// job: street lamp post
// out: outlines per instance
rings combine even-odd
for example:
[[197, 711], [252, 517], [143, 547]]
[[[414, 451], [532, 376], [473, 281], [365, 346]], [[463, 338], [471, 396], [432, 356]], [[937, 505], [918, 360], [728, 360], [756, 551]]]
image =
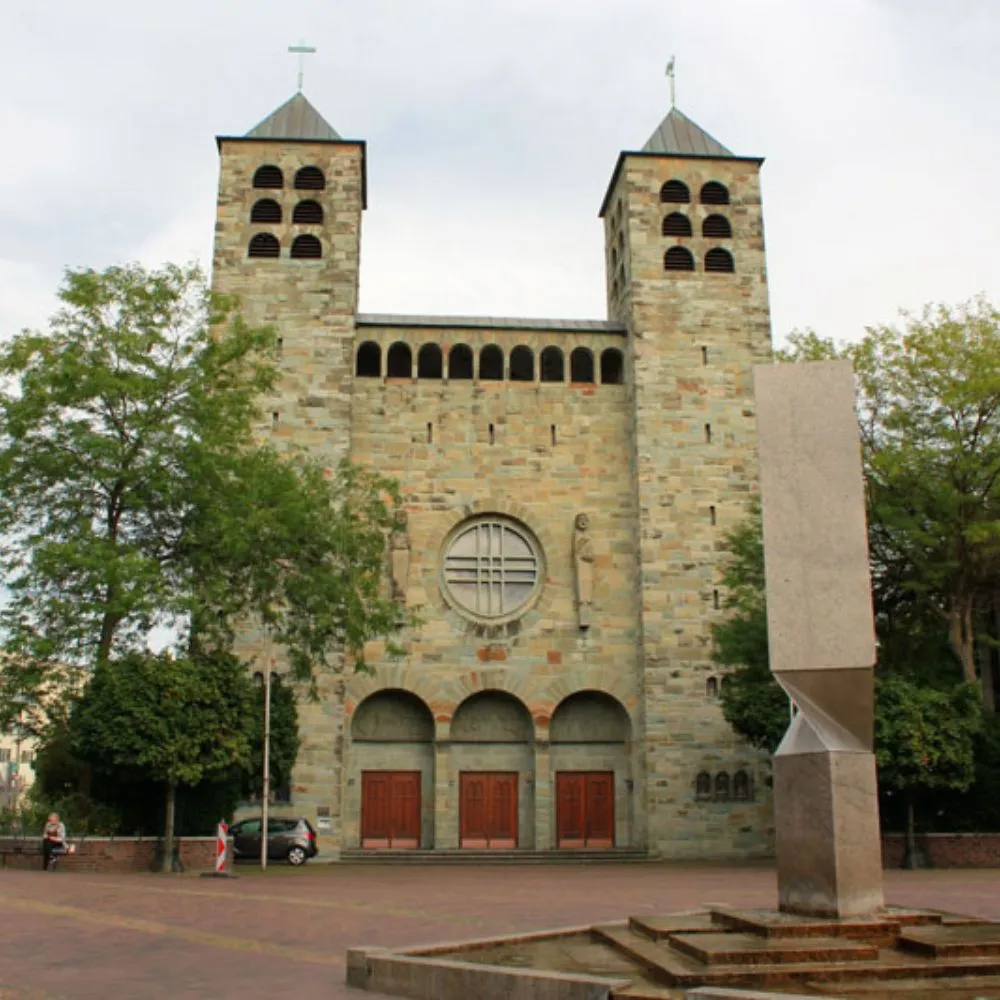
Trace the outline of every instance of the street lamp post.
[[267, 863], [270, 779], [269, 757], [270, 753], [271, 679], [271, 645], [269, 636], [265, 646], [266, 651], [264, 669], [264, 735], [263, 744], [261, 846], [260, 866], [262, 871], [266, 870]]

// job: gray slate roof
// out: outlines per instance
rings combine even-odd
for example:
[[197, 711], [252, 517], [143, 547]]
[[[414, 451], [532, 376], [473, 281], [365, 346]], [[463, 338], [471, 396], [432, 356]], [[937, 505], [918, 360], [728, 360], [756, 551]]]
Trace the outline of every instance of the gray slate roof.
[[302, 93], [298, 92], [247, 133], [247, 138], [339, 141], [341, 137], [318, 112]]
[[644, 145], [642, 151], [647, 153], [668, 154], [704, 155], [723, 157], [731, 157], [735, 155], [676, 108], [673, 107]]

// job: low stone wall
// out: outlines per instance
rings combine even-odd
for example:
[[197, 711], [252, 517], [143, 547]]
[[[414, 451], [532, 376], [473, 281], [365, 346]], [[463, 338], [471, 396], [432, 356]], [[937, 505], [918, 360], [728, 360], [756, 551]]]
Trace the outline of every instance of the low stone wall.
[[[162, 839], [153, 837], [75, 838], [71, 836], [68, 841], [76, 846], [76, 853], [63, 855], [59, 862], [59, 870], [93, 872], [141, 872], [154, 870], [161, 848]], [[22, 869], [42, 869], [41, 837], [0, 837], [0, 861], [4, 867]], [[209, 871], [214, 869], [216, 844], [216, 837], [183, 837], [176, 841], [181, 871]], [[226, 869], [232, 868], [232, 840], [227, 852]]]
[[[1000, 833], [970, 833], [964, 834], [935, 833], [917, 835], [917, 845], [927, 865], [937, 868], [1000, 868]], [[883, 837], [883, 867], [888, 868], [897, 868], [901, 866], [905, 851], [905, 834], [888, 834]]]

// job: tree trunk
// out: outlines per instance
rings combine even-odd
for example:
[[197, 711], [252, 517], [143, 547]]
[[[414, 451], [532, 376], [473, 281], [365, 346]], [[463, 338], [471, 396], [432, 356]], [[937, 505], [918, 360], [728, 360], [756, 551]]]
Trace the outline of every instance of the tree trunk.
[[964, 681], [977, 685], [973, 621], [973, 605], [970, 599], [962, 598], [947, 612], [949, 645], [962, 666]]
[[906, 869], [916, 869], [920, 867], [915, 832], [915, 802], [916, 792], [911, 788], [907, 793], [907, 814], [906, 845], [902, 865]]
[[166, 796], [164, 843], [163, 859], [161, 870], [167, 872], [173, 872], [174, 846], [175, 807], [176, 799], [176, 787], [174, 783], [168, 782]]

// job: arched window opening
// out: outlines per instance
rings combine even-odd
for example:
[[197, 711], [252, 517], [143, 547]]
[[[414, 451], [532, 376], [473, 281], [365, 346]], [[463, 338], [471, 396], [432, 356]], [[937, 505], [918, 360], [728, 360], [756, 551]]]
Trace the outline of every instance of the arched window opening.
[[715, 797], [717, 801], [727, 801], [730, 797], [730, 778], [727, 772], [719, 772], [715, 778]]
[[378, 343], [369, 341], [360, 345], [357, 352], [356, 361], [356, 376], [378, 378], [381, 374], [381, 348]]
[[252, 183], [254, 188], [263, 189], [279, 189], [283, 188], [283, 175], [281, 171], [277, 166], [270, 165], [266, 165], [258, 168], [254, 174]]
[[293, 211], [293, 223], [300, 224], [321, 224], [324, 219], [324, 212], [322, 206], [314, 200], [305, 200], [297, 203]]
[[666, 182], [662, 185], [660, 193], [660, 200], [664, 203], [689, 203], [691, 199], [688, 187], [681, 181], [675, 179]]
[[443, 370], [443, 355], [439, 346], [431, 343], [423, 344], [418, 353], [417, 370], [417, 378], [438, 379], [442, 378]]
[[726, 250], [722, 248], [713, 248], [706, 253], [705, 258], [705, 269], [707, 272], [726, 273], [730, 273], [734, 272], [734, 261], [732, 255]]
[[253, 223], [280, 223], [282, 220], [282, 212], [281, 207], [277, 202], [272, 199], [261, 199], [254, 204], [251, 211], [250, 221]]
[[278, 258], [280, 255], [280, 244], [277, 238], [271, 234], [267, 233], [258, 233], [251, 238], [248, 248], [248, 256], [255, 258]]
[[318, 168], [314, 166], [306, 166], [297, 171], [294, 181], [294, 188], [300, 190], [323, 190], [325, 187], [325, 178], [323, 172]]
[[697, 775], [695, 784], [696, 798], [704, 800], [711, 798], [712, 792], [712, 777], [708, 772], [704, 771]]
[[709, 677], [706, 682], [706, 695], [711, 698], [714, 698], [718, 696], [718, 680], [714, 677]]
[[751, 791], [751, 784], [749, 776], [745, 770], [739, 770], [734, 774], [733, 781], [733, 798], [738, 801], [747, 801], [752, 798]]
[[470, 695], [455, 711], [450, 728], [451, 737], [454, 742], [493, 743], [529, 743], [533, 737], [533, 725], [531, 716], [526, 706], [515, 696], [499, 690], [487, 690]]
[[601, 384], [622, 384], [624, 364], [622, 352], [615, 348], [609, 348], [602, 351], [600, 362]]
[[540, 378], [542, 382], [564, 382], [564, 359], [562, 351], [556, 347], [551, 346], [543, 349], [540, 358]]
[[464, 380], [471, 380], [473, 376], [473, 355], [471, 349], [466, 344], [459, 344], [452, 347], [449, 353], [449, 379]]
[[518, 345], [510, 352], [510, 381], [534, 382], [534, 356], [532, 351], [528, 346]]
[[561, 701], [552, 714], [549, 729], [549, 737], [552, 744], [615, 743], [625, 744], [631, 736], [631, 721], [623, 705], [613, 696], [599, 690], [585, 690], [573, 693]]
[[702, 236], [708, 238], [731, 238], [732, 234], [732, 229], [729, 220], [724, 216], [717, 214], [713, 214], [706, 217], [702, 225]]
[[389, 378], [413, 378], [412, 352], [408, 344], [401, 342], [395, 342], [389, 349], [387, 357], [387, 374]]
[[503, 372], [504, 359], [502, 349], [494, 344], [484, 346], [480, 353], [479, 364], [479, 380], [503, 380]]
[[729, 204], [730, 199], [728, 189], [722, 184], [716, 181], [709, 181], [702, 186], [700, 194], [700, 199], [703, 204], [718, 205], [724, 205]]
[[690, 219], [682, 213], [675, 212], [668, 215], [663, 219], [662, 228], [662, 235], [667, 236], [692, 236], [693, 231]]
[[613, 245], [611, 248], [611, 270], [613, 271], [617, 268], [618, 258], [618, 251]]
[[298, 235], [293, 241], [291, 248], [291, 257], [297, 259], [318, 259], [322, 257], [322, 246], [320, 240], [315, 236], [308, 234]]
[[572, 351], [570, 359], [571, 382], [592, 384], [594, 380], [594, 361], [592, 352], [588, 349], [583, 347], [578, 347]]
[[418, 696], [400, 689], [385, 689], [371, 694], [357, 707], [351, 720], [350, 731], [352, 741], [356, 743], [432, 743], [434, 736], [434, 720], [429, 708]]
[[676, 246], [668, 249], [665, 254], [664, 259], [664, 269], [668, 271], [693, 271], [695, 266], [694, 263], [694, 257], [686, 247]]

